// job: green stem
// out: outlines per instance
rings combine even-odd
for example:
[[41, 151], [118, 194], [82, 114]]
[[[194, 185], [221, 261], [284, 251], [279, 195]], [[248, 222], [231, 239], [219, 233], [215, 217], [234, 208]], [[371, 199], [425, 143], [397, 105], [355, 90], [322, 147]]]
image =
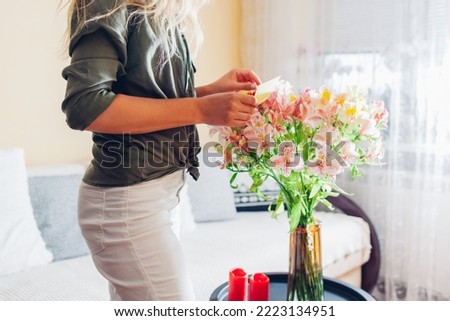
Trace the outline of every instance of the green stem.
[[259, 165], [267, 170], [266, 174], [275, 180], [282, 190], [284, 195], [288, 198], [287, 206], [290, 208], [290, 204], [294, 204], [294, 200], [291, 194], [286, 188], [283, 183], [279, 180], [274, 171], [264, 162], [261, 162], [259, 159], [257, 160]]
[[310, 222], [311, 224], [312, 208], [312, 203], [309, 197], [309, 196], [308, 192], [312, 191], [308, 191], [305, 185], [303, 174], [300, 172], [299, 174], [300, 178], [302, 195], [305, 195], [304, 200], [305, 203], [307, 208], [306, 207], [307, 215], [305, 212], [305, 215], [300, 218], [300, 220], [299, 225], [303, 227], [307, 227]]

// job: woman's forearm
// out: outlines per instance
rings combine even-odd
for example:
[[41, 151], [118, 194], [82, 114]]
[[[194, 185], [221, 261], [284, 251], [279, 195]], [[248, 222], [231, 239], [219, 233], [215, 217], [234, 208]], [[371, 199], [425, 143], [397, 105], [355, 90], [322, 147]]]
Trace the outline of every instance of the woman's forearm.
[[102, 133], [117, 134], [127, 133], [138, 134], [151, 132], [188, 125], [197, 124], [203, 122], [200, 111], [202, 103], [200, 99], [191, 98], [169, 99], [156, 99], [130, 96], [126, 95], [118, 94], [106, 110], [95, 119], [85, 130]]
[[198, 97], [203, 97], [211, 94], [214, 93], [214, 89], [213, 91], [212, 86], [211, 84], [209, 85], [199, 86], [195, 88], [197, 98]]
[[212, 125], [239, 126], [244, 126], [248, 120], [256, 105], [255, 97], [232, 92], [227, 93], [213, 94], [197, 98], [157, 99], [131, 96], [119, 94], [114, 98], [112, 102], [86, 129], [93, 132], [115, 134], [121, 134], [125, 133], [136, 134], [146, 133], [189, 125], [204, 123]]

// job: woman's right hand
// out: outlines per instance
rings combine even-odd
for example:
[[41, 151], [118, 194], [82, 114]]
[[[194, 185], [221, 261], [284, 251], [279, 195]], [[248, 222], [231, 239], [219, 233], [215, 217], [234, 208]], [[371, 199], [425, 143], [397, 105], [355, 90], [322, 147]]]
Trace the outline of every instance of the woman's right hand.
[[198, 98], [201, 102], [200, 107], [200, 112], [201, 122], [211, 125], [237, 127], [245, 126], [250, 118], [256, 107], [257, 102], [255, 97], [247, 94], [236, 92], [227, 92], [214, 94]]

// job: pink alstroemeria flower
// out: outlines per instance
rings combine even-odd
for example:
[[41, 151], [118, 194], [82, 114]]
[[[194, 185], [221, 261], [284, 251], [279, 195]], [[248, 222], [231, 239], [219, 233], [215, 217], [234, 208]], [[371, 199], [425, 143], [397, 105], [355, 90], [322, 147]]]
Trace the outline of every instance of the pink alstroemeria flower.
[[355, 164], [360, 160], [360, 156], [356, 149], [356, 145], [352, 142], [351, 141], [347, 141], [343, 146], [340, 151], [339, 154], [340, 158], [344, 161], [347, 167], [351, 165]]
[[265, 124], [260, 127], [247, 126], [244, 130], [243, 133], [247, 141], [248, 147], [252, 149], [257, 149], [257, 156], [261, 156], [264, 152], [270, 145], [270, 142], [273, 129], [270, 124]]
[[222, 146], [223, 161], [219, 165], [219, 167], [223, 169], [227, 167], [227, 165], [232, 164], [233, 162], [233, 155], [230, 146], [225, 146], [227, 147]]
[[292, 170], [299, 172], [299, 171], [303, 170], [304, 166], [302, 158], [296, 154], [296, 149], [295, 145], [291, 142], [285, 142], [280, 144], [279, 149], [279, 155], [273, 156], [270, 159], [276, 169], [281, 169], [284, 176], [287, 177], [291, 174]]
[[381, 160], [383, 159], [384, 155], [384, 149], [382, 145], [382, 141], [383, 140], [380, 139], [373, 141], [366, 141], [362, 144], [361, 144], [363, 148], [365, 151], [365, 156], [366, 162], [367, 164], [372, 165], [381, 166], [382, 164]]
[[260, 106], [260, 112], [266, 116], [273, 127], [275, 132], [281, 134], [286, 134], [286, 123], [290, 123], [292, 121], [292, 117], [295, 111], [295, 103], [296, 99], [290, 84], [282, 82], [278, 86], [277, 90]]
[[327, 149], [324, 147], [322, 148], [316, 148], [315, 159], [307, 164], [308, 168], [308, 172], [313, 175], [317, 175], [323, 177], [328, 177], [334, 181], [337, 175], [343, 172], [343, 168], [339, 162], [330, 151], [329, 155], [326, 152]]
[[316, 145], [324, 147], [324, 146], [329, 145], [336, 145], [341, 139], [339, 130], [335, 127], [334, 127], [330, 125], [328, 126], [323, 127], [315, 134], [314, 139], [314, 143], [315, 141]]
[[355, 121], [361, 125], [360, 135], [363, 136], [368, 136], [374, 138], [379, 138], [381, 134], [379, 130], [376, 126], [377, 125], [375, 120], [371, 119], [361, 119], [359, 120]]
[[273, 133], [273, 127], [266, 120], [266, 118], [257, 111], [252, 114], [252, 115], [247, 125], [243, 131], [243, 135], [247, 142], [248, 148], [257, 150], [257, 155], [261, 156], [264, 152], [270, 145], [271, 138]]
[[287, 133], [286, 124], [282, 119], [280, 114], [270, 110], [268, 113], [268, 118], [273, 129], [273, 133], [276, 135], [283, 135]]
[[218, 139], [220, 144], [225, 147], [229, 143], [237, 145], [241, 137], [238, 132], [234, 129], [230, 127], [224, 126], [215, 126], [210, 129], [210, 135], [213, 136], [218, 135]]
[[388, 120], [389, 114], [388, 110], [386, 109], [383, 101], [374, 101], [370, 103], [369, 108], [371, 108], [374, 112], [373, 120], [374, 119], [375, 120], [377, 128], [378, 127], [387, 127]]
[[329, 123], [332, 123], [335, 118], [337, 113], [342, 106], [345, 100], [345, 95], [341, 94], [334, 98], [332, 93], [329, 89], [325, 88], [321, 88], [319, 95], [315, 93], [312, 98], [312, 102], [316, 107], [315, 112], [320, 118]]
[[311, 97], [312, 90], [306, 89], [300, 96], [296, 101], [295, 104], [294, 118], [301, 121], [304, 124], [311, 128], [314, 128], [321, 125], [324, 121], [321, 114], [318, 113], [313, 102], [315, 98]]
[[280, 119], [281, 121], [288, 122], [291, 120], [295, 110], [295, 100], [293, 101], [288, 100], [288, 98], [284, 97], [281, 99], [275, 100], [272, 105], [270, 110], [269, 115], [275, 115], [277, 119]]

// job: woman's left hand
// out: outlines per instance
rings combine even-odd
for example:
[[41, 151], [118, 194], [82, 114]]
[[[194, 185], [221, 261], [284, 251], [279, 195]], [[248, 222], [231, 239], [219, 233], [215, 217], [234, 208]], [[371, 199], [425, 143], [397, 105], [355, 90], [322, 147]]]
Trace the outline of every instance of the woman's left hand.
[[249, 69], [232, 69], [216, 81], [206, 86], [197, 88], [197, 96], [201, 97], [206, 95], [220, 93], [236, 91], [245, 90], [250, 91], [256, 89], [257, 85], [261, 84], [261, 80], [256, 74], [256, 73]]

